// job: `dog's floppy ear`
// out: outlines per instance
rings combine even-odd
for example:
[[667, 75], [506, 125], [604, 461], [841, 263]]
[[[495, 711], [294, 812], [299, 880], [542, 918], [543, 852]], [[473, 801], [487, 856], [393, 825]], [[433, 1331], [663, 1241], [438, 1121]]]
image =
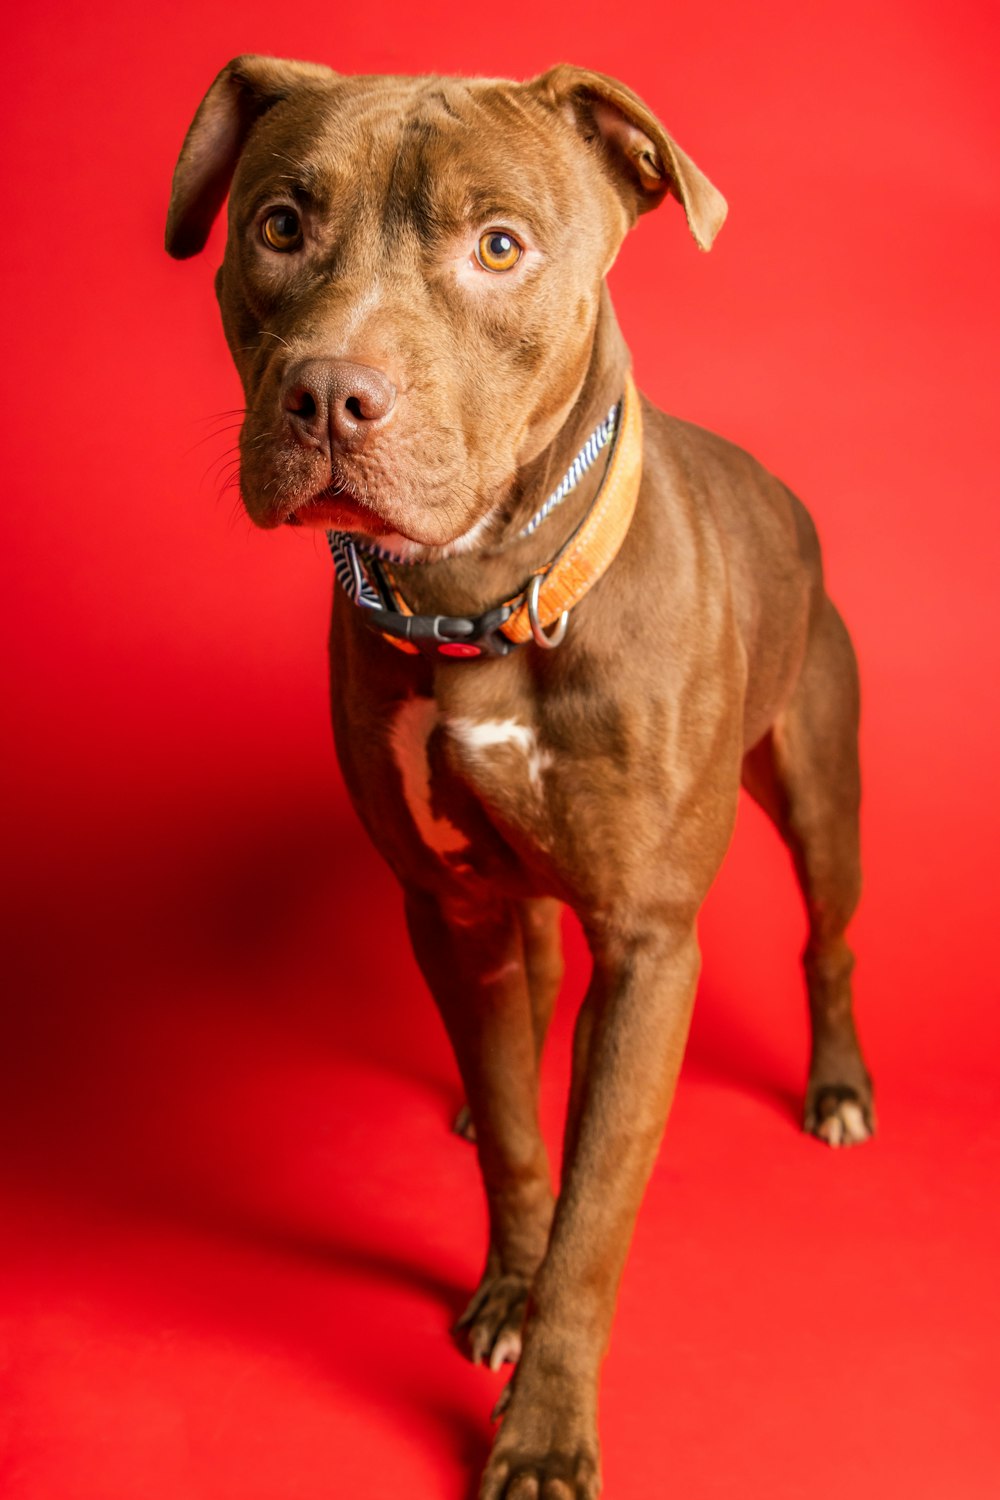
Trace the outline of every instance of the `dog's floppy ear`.
[[267, 110], [305, 84], [328, 83], [336, 74], [321, 65], [244, 54], [230, 62], [217, 77], [199, 107], [185, 139], [174, 174], [166, 230], [166, 249], [177, 259], [190, 257], [204, 248], [211, 226], [225, 199], [238, 159], [252, 126]]
[[683, 205], [692, 234], [701, 249], [708, 251], [727, 214], [726, 200], [674, 141], [644, 103], [622, 83], [599, 73], [563, 64], [540, 76], [534, 83], [549, 103], [566, 111], [584, 138], [598, 147], [611, 170], [630, 219], [658, 205], [669, 192]]

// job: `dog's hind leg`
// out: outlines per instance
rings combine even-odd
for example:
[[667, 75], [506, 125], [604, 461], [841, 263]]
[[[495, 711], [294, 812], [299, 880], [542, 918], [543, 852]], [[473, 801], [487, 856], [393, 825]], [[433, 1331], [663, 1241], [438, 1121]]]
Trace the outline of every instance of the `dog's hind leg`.
[[868, 1139], [875, 1127], [871, 1080], [861, 1052], [854, 1023], [851, 978], [854, 960], [845, 935], [860, 895], [858, 725], [859, 703], [857, 665], [848, 632], [829, 598], [820, 594], [813, 611], [803, 665], [792, 696], [766, 736], [744, 758], [743, 785], [773, 819], [791, 852], [806, 904], [809, 928], [804, 961], [812, 1031], [812, 1050], [804, 1113], [804, 1129], [833, 1146], [853, 1145]]
[[[562, 903], [552, 898], [531, 898], [517, 903], [517, 911], [522, 933], [525, 970], [529, 991], [536, 1058], [539, 1066], [553, 1009], [561, 987], [564, 971], [561, 927]], [[475, 1142], [475, 1130], [468, 1104], [462, 1106], [454, 1122], [454, 1131], [470, 1142]]]

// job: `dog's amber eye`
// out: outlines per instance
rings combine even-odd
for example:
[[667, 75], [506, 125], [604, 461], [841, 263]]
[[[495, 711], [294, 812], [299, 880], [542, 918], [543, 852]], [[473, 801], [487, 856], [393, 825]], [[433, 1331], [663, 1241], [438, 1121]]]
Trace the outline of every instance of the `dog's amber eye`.
[[521, 245], [509, 234], [503, 231], [494, 229], [488, 231], [481, 236], [476, 247], [476, 255], [480, 264], [489, 271], [500, 272], [511, 269], [523, 254]]
[[279, 251], [290, 251], [298, 248], [302, 239], [302, 226], [298, 215], [294, 210], [283, 208], [272, 211], [263, 222], [261, 229], [262, 238], [270, 248]]

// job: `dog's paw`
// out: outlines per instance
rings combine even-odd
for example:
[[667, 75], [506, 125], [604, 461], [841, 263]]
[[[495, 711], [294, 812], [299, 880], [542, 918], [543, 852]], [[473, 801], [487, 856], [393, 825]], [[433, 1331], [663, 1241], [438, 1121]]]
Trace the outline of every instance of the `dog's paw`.
[[479, 1500], [596, 1500], [602, 1490], [596, 1442], [572, 1447], [555, 1446], [542, 1450], [531, 1444], [506, 1443], [501, 1439], [490, 1458], [481, 1483]]
[[504, 1363], [516, 1363], [521, 1354], [521, 1332], [531, 1283], [524, 1277], [516, 1274], [487, 1274], [484, 1278], [465, 1311], [455, 1326], [456, 1333], [464, 1333], [470, 1358], [476, 1364], [488, 1363], [493, 1371], [499, 1370]]
[[811, 1086], [807, 1095], [804, 1119], [804, 1130], [834, 1148], [850, 1147], [867, 1141], [875, 1133], [875, 1115], [870, 1090], [859, 1090], [848, 1085], [819, 1083]]
[[527, 1356], [510, 1381], [501, 1404], [504, 1418], [482, 1479], [479, 1500], [596, 1500], [602, 1488], [596, 1421], [596, 1384], [591, 1380], [561, 1372], [558, 1360], [538, 1359], [538, 1344], [530, 1344]]
[[476, 1129], [472, 1119], [470, 1107], [464, 1103], [455, 1117], [452, 1127], [453, 1133], [470, 1143], [475, 1143], [477, 1139]]

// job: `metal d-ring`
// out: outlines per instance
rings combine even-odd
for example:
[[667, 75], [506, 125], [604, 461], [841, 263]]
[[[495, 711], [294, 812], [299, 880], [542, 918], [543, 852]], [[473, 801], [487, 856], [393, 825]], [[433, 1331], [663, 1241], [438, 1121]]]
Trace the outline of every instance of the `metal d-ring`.
[[529, 587], [527, 601], [527, 612], [533, 639], [543, 649], [554, 649], [563, 641], [568, 627], [569, 611], [563, 611], [551, 635], [546, 635], [539, 618], [538, 611], [539, 596], [543, 575], [536, 573]]

